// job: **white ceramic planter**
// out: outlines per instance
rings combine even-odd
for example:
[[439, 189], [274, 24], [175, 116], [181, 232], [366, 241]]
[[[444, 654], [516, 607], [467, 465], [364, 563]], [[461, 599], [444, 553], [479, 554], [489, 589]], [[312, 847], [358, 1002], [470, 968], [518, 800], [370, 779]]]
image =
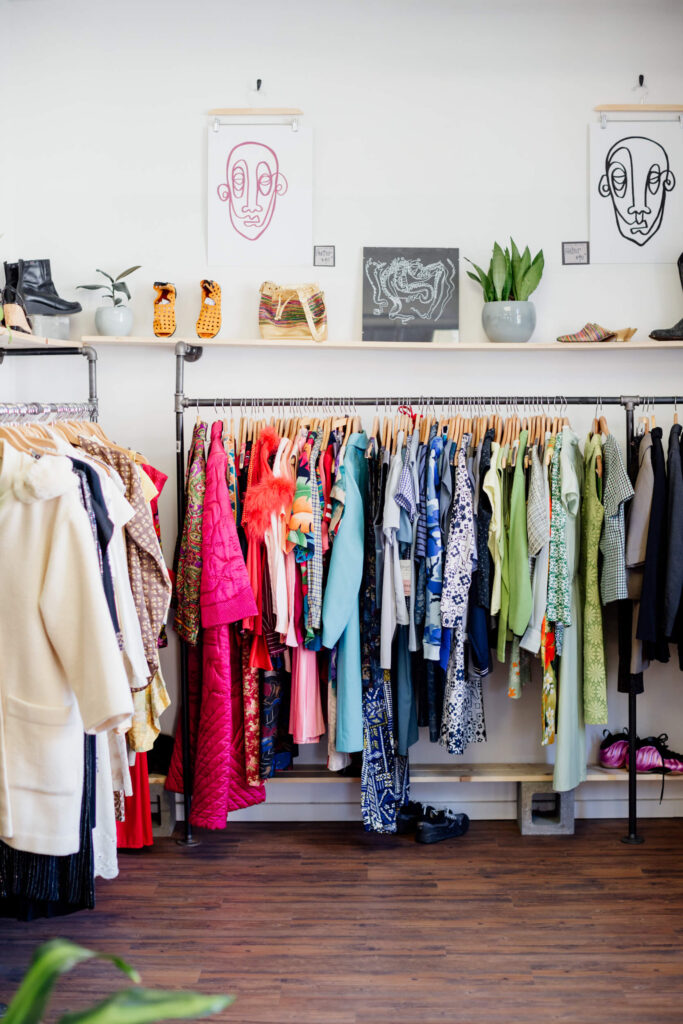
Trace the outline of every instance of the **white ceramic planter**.
[[482, 323], [486, 334], [491, 342], [500, 343], [526, 343], [531, 337], [536, 325], [536, 314], [534, 304], [530, 301], [496, 301], [484, 303], [482, 313]]
[[101, 306], [96, 311], [95, 320], [98, 333], [104, 336], [120, 336], [124, 337], [130, 335], [133, 323], [133, 314], [128, 306], [123, 305], [119, 306]]

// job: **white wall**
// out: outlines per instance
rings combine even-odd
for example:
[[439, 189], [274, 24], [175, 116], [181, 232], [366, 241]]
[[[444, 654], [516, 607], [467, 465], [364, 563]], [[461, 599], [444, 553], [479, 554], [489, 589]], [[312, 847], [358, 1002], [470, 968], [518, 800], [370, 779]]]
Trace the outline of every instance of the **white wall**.
[[[545, 252], [547, 270], [536, 296], [539, 341], [592, 320], [616, 327], [638, 326], [639, 337], [682, 316], [683, 298], [673, 266], [561, 266], [561, 241], [587, 238], [587, 126], [595, 103], [628, 101], [638, 73], [645, 74], [652, 103], [682, 100], [683, 5], [677, 0], [566, 0], [383, 0], [241, 4], [217, 0], [101, 3], [83, 0], [0, 0], [6, 46], [0, 73], [4, 150], [0, 204], [0, 244], [5, 258], [50, 256], [59, 291], [84, 298], [86, 312], [74, 320], [74, 334], [92, 333], [95, 299], [72, 289], [99, 266], [115, 272], [137, 262], [144, 267], [132, 280], [136, 334], [151, 333], [153, 280], [173, 279], [179, 292], [179, 334], [193, 334], [202, 276], [216, 277], [224, 288], [224, 336], [247, 338], [256, 335], [257, 289], [262, 280], [320, 279], [326, 291], [331, 338], [359, 338], [362, 245], [452, 244], [478, 262], [485, 262], [493, 241], [509, 235]], [[189, 394], [460, 393], [683, 392], [680, 353], [630, 351], [527, 353], [267, 352], [211, 351], [186, 371]], [[256, 77], [262, 78], [269, 106], [301, 106], [315, 129], [314, 241], [337, 246], [336, 269], [265, 267], [253, 270], [207, 266], [205, 250], [205, 114], [214, 106], [244, 105]], [[161, 509], [166, 555], [171, 559], [175, 535], [172, 351], [105, 348], [100, 353], [101, 421], [112, 436], [137, 447], [172, 477]], [[489, 743], [467, 752], [466, 761], [539, 760], [540, 692], [538, 679], [519, 702], [508, 701], [500, 671], [485, 686]], [[82, 397], [86, 365], [76, 358], [0, 366], [0, 399]], [[640, 734], [669, 730], [674, 747], [683, 744], [682, 678], [675, 668], [657, 667], [650, 671], [640, 709]], [[474, 815], [513, 814], [512, 788], [477, 786], [455, 795]], [[461, 274], [461, 339], [482, 342], [480, 291]], [[356, 814], [357, 792], [318, 786], [320, 793], [278, 790], [280, 800], [352, 800], [327, 812]], [[581, 814], [623, 814], [613, 788], [593, 787], [579, 797]], [[626, 702], [610, 680], [610, 726], [626, 724]], [[440, 749], [421, 740], [415, 761], [447, 760]], [[656, 784], [642, 789], [646, 813], [658, 813]], [[662, 810], [678, 813], [683, 807], [671, 784]], [[175, 682], [175, 649], [164, 656], [168, 681]], [[615, 434], [623, 429], [623, 416], [616, 410], [608, 416]], [[615, 666], [614, 631], [610, 630], [610, 664]], [[582, 433], [591, 413], [575, 417]], [[446, 801], [443, 788], [424, 795]], [[591, 729], [593, 757], [600, 730]]]

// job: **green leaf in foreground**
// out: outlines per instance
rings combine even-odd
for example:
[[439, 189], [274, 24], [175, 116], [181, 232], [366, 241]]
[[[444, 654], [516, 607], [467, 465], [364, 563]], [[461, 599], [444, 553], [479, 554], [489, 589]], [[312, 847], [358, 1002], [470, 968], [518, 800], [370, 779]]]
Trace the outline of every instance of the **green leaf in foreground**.
[[138, 973], [120, 958], [91, 951], [65, 940], [57, 939], [45, 944], [38, 948], [26, 974], [3, 1019], [3, 1024], [37, 1024], [42, 1018], [44, 1010], [53, 988], [59, 977], [80, 963], [93, 959], [108, 960], [135, 982], [140, 981]]
[[141, 988], [133, 988], [120, 991], [85, 1011], [67, 1014], [60, 1018], [58, 1024], [152, 1024], [157, 1021], [175, 1019], [195, 1019], [220, 1012], [234, 1001], [235, 996], [205, 995], [187, 991], [160, 991]]

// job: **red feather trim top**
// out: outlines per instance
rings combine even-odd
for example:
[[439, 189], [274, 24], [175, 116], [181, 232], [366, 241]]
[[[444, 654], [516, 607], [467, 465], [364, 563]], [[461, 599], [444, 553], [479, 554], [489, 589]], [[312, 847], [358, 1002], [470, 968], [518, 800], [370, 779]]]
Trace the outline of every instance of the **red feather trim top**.
[[276, 454], [280, 441], [277, 432], [271, 427], [265, 427], [259, 438], [258, 465], [258, 482], [252, 484], [245, 497], [243, 515], [243, 520], [250, 536], [255, 539], [262, 540], [271, 524], [271, 515], [279, 516], [289, 508], [294, 500], [295, 482], [284, 477], [276, 477], [271, 469], [268, 461], [271, 455]]

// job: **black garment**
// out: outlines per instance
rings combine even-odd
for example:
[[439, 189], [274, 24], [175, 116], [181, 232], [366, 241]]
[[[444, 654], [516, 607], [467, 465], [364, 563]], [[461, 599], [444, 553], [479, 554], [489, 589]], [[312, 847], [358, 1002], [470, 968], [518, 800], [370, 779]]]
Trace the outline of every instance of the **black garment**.
[[630, 670], [632, 654], [632, 638], [633, 604], [632, 600], [621, 600], [616, 602], [618, 618], [618, 692], [640, 694], [644, 692], [643, 672], [632, 674]]
[[646, 660], [668, 662], [669, 651], [665, 636], [664, 608], [667, 556], [667, 485], [665, 461], [662, 443], [662, 428], [656, 427], [651, 432], [652, 441], [651, 454], [654, 477], [653, 494], [646, 550], [639, 618], [636, 635], [643, 643], [643, 656]]
[[435, 743], [439, 741], [441, 729], [445, 686], [445, 674], [438, 661], [426, 660], [427, 701], [429, 732], [430, 742]]
[[669, 438], [667, 472], [668, 494], [668, 534], [666, 579], [664, 605], [665, 611], [664, 629], [666, 637], [673, 637], [675, 625], [681, 602], [683, 583], [683, 470], [681, 458], [681, 424], [673, 424]]
[[44, 917], [62, 916], [84, 909], [94, 909], [95, 903], [94, 867], [92, 829], [95, 824], [95, 783], [96, 757], [95, 736], [85, 735], [84, 740], [84, 778], [80, 825], [80, 848], [77, 854], [65, 856], [50, 856], [15, 850], [0, 841], [0, 918], [15, 918], [26, 921]]
[[488, 546], [488, 536], [492, 512], [489, 496], [484, 491], [483, 483], [491, 463], [491, 443], [494, 437], [494, 429], [489, 429], [484, 436], [480, 458], [478, 507], [477, 518], [477, 567], [476, 590], [476, 604], [487, 611], [490, 607], [491, 582], [490, 577], [491, 557]]
[[95, 519], [97, 539], [101, 554], [100, 565], [103, 587], [113, 625], [117, 636], [121, 637], [115, 600], [113, 582], [108, 553], [108, 547], [114, 532], [114, 526], [109, 516], [100, 481], [97, 472], [89, 463], [74, 457], [69, 457], [74, 469], [85, 477], [90, 494], [90, 500]]

